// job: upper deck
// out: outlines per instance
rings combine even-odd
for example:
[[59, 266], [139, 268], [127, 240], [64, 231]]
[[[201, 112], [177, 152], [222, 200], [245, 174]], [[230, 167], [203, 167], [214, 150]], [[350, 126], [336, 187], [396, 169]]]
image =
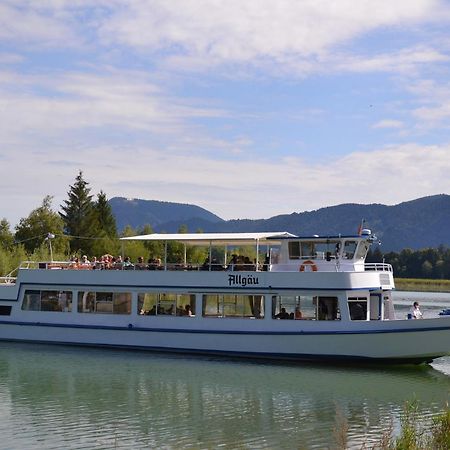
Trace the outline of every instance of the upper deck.
[[[111, 264], [100, 261], [93, 263], [77, 263], [73, 261], [23, 262], [20, 267], [21, 273], [28, 272], [27, 279], [55, 279], [55, 273], [44, 276], [42, 270], [63, 270], [66, 275], [56, 277], [69, 283], [75, 279], [93, 283], [94, 278], [100, 282], [118, 284], [131, 282], [138, 284], [143, 281], [143, 275], [131, 276], [130, 272], [153, 271], [145, 279], [158, 281], [165, 280], [174, 286], [179, 284], [203, 287], [211, 286], [242, 287], [242, 283], [246, 280], [258, 280], [259, 287], [267, 286], [315, 288], [322, 286], [339, 289], [368, 287], [390, 289], [394, 287], [392, 268], [389, 264], [379, 263], [366, 264], [365, 259], [370, 246], [375, 238], [367, 229], [363, 234], [355, 236], [299, 237], [286, 232], [245, 233], [154, 234], [142, 236], [134, 236], [120, 239], [124, 245], [122, 253], [126, 255], [126, 243], [133, 240], [166, 242], [163, 258], [152, 258], [145, 262], [120, 261]], [[187, 246], [203, 246], [208, 248], [208, 255], [204, 263], [193, 263], [187, 259]], [[168, 260], [167, 244], [170, 240], [184, 244], [184, 259], [175, 263]], [[0, 279], [0, 285], [7, 286], [15, 283], [15, 277], [10, 276]], [[116, 271], [126, 271], [128, 275], [118, 276]], [[30, 272], [34, 269], [41, 269], [34, 276]], [[215, 272], [215, 276], [207, 275], [206, 272]], [[89, 277], [85, 271], [92, 271]], [[213, 248], [221, 250], [213, 253]], [[174, 278], [174, 270], [179, 274]], [[241, 274], [230, 275], [237, 272]]]

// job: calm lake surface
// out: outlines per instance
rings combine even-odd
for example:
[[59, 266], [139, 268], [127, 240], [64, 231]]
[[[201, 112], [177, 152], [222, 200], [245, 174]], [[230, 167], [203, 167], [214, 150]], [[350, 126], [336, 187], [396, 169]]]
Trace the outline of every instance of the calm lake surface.
[[[441, 358], [431, 366], [389, 367], [370, 367], [299, 364], [277, 364], [163, 355], [148, 353], [0, 342], [0, 449], [137, 449], [160, 448], [224, 449], [285, 448], [323, 449], [335, 447], [335, 432], [344, 417], [348, 424], [349, 448], [361, 448], [361, 444], [374, 445], [380, 438], [382, 431], [392, 426], [396, 431], [405, 401], [417, 398], [423, 419], [427, 420], [450, 401], [450, 358]], [[407, 314], [413, 300], [420, 301], [425, 316], [434, 316], [442, 309], [450, 306], [450, 294], [431, 294], [394, 292], [398, 315]]]

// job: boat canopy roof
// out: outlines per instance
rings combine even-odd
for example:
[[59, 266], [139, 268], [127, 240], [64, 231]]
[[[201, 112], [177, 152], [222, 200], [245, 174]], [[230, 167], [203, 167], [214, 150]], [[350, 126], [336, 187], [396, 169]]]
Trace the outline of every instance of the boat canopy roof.
[[214, 242], [214, 245], [253, 245], [256, 243], [278, 245], [282, 239], [289, 238], [295, 238], [297, 236], [288, 232], [257, 232], [255, 233], [182, 233], [172, 234], [156, 233], [145, 235], [140, 235], [121, 238], [120, 241], [177, 241], [192, 245], [210, 245]]

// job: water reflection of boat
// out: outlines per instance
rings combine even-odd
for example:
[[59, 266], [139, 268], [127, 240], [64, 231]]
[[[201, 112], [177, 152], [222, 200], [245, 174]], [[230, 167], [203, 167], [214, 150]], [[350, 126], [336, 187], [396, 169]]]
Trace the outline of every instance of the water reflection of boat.
[[[358, 236], [312, 237], [301, 238], [285, 233], [246, 233], [153, 235], [128, 237], [121, 240], [173, 241], [193, 246], [209, 246], [209, 258], [199, 267], [185, 260], [169, 264], [166, 251], [163, 260], [156, 263], [114, 266], [111, 271], [105, 266], [90, 266], [59, 262], [43, 262], [34, 267], [30, 264], [23, 264], [16, 278], [8, 277], [0, 287], [0, 339], [82, 345], [110, 346], [161, 351], [294, 360], [352, 360], [397, 363], [414, 363], [427, 362], [450, 352], [450, 317], [438, 317], [421, 320], [396, 320], [391, 293], [394, 286], [392, 268], [389, 264], [365, 264], [365, 257], [374, 238], [368, 229]], [[229, 255], [232, 248], [254, 245], [254, 258], [236, 254]], [[222, 248], [223, 260], [214, 259], [212, 248]]]
[[391, 420], [397, 421], [406, 400], [418, 399], [422, 415], [426, 417], [440, 409], [449, 399], [450, 378], [428, 367], [387, 369], [352, 367], [276, 364], [256, 364], [207, 358], [176, 358], [168, 356], [144, 355], [138, 352], [105, 351], [93, 349], [60, 348], [4, 343], [0, 345], [0, 408], [2, 439], [17, 443], [27, 438], [39, 439], [43, 448], [75, 447], [94, 448], [178, 448], [182, 447], [213, 448], [222, 445], [233, 448], [292, 448], [294, 442], [307, 448], [330, 448], [338, 411], [349, 420], [349, 434], [355, 442], [377, 440], [381, 430], [388, 427]]

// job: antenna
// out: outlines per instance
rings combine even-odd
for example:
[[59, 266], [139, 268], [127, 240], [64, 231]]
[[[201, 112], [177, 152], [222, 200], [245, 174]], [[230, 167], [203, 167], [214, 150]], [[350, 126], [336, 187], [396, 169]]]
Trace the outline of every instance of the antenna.
[[51, 240], [55, 238], [55, 235], [51, 233], [48, 233], [46, 238], [45, 239], [47, 242], [48, 240], [50, 256], [50, 261], [53, 262], [53, 254], [52, 249]]

